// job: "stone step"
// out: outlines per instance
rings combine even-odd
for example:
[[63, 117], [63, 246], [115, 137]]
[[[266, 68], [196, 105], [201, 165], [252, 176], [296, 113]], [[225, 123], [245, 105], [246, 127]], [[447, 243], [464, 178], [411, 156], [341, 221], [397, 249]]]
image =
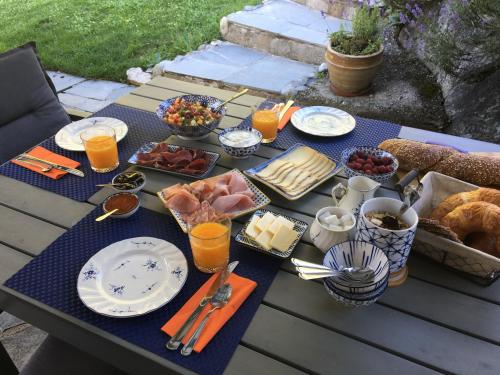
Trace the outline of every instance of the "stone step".
[[292, 94], [303, 88], [308, 81], [315, 76], [317, 70], [316, 66], [273, 55], [250, 48], [246, 48], [232, 43], [221, 41], [215, 41], [209, 44], [201, 46], [198, 50], [183, 56], [179, 56], [173, 60], [161, 61], [153, 70], [154, 74], [172, 73], [191, 76], [204, 79], [219, 81], [230, 86], [242, 86], [256, 90], [279, 94]]
[[363, 4], [358, 1], [352, 0], [294, 0], [294, 2], [325, 13], [331, 16], [347, 20], [351, 20], [357, 7]]
[[254, 48], [276, 55], [311, 64], [321, 64], [324, 60], [325, 45], [327, 41], [329, 33], [340, 30], [342, 26], [349, 31], [351, 22], [323, 14], [319, 11], [297, 3], [291, 0], [265, 0], [262, 4], [252, 7], [245, 7], [245, 9], [222, 18], [220, 24], [221, 34], [225, 40], [247, 47]]

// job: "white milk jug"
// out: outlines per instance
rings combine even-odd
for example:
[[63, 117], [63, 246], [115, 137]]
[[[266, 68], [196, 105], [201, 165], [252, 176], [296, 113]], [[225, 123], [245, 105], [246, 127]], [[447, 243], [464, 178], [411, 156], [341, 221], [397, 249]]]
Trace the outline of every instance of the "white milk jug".
[[[373, 198], [376, 191], [381, 184], [367, 177], [361, 176], [350, 177], [346, 188], [341, 182], [332, 188], [332, 196], [335, 206], [341, 208], [349, 210], [357, 217], [358, 217], [361, 205], [367, 200]], [[338, 201], [336, 195], [337, 191], [339, 191], [341, 195], [340, 201]]]

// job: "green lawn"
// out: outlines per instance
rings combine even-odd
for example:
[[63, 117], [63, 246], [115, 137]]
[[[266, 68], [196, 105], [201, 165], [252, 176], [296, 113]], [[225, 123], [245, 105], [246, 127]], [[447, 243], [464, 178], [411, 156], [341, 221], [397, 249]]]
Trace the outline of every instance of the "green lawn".
[[0, 52], [17, 46], [31, 40], [36, 40], [45, 68], [88, 77], [124, 81], [126, 69], [135, 66], [145, 67], [162, 59], [169, 59], [197, 48], [201, 44], [219, 37], [219, 20], [230, 13], [242, 9], [244, 5], [257, 4], [261, 0], [66, 0], [0, 0]]

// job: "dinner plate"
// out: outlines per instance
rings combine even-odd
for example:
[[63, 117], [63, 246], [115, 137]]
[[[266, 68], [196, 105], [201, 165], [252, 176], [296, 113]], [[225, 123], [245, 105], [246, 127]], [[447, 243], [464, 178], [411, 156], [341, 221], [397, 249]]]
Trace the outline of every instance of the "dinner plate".
[[313, 106], [311, 107], [306, 107], [294, 112], [291, 119], [292, 125], [299, 130], [310, 135], [325, 137], [339, 136], [344, 135], [352, 131], [355, 127], [356, 122], [354, 118], [346, 112], [336, 108], [320, 106]]
[[268, 250], [263, 247], [249, 236], [246, 234], [246, 230], [251, 221], [253, 216], [248, 220], [236, 236], [235, 240], [258, 251], [275, 256], [281, 258], [288, 258], [306, 231], [308, 227], [307, 223], [286, 215], [278, 213], [264, 209], [260, 209], [253, 214], [261, 218], [265, 213], [270, 212], [276, 216], [281, 216], [290, 221], [294, 224], [293, 230], [295, 230], [299, 234], [292, 244], [288, 248], [284, 253], [273, 248]]
[[[203, 151], [208, 155], [209, 161], [205, 170], [200, 173], [196, 174], [190, 174], [158, 168], [153, 166], [147, 166], [139, 164], [137, 155], [140, 153], [148, 153], [152, 151], [158, 144], [157, 142], [148, 142], [142, 146], [132, 155], [128, 161], [128, 163], [136, 165], [142, 168], [149, 169], [162, 172], [185, 177], [196, 178], [204, 178], [211, 172], [220, 156], [220, 154], [201, 149]], [[200, 150], [200, 149], [182, 146], [167, 144], [168, 149], [170, 152], [174, 152], [179, 149]]]
[[84, 147], [80, 135], [86, 129], [96, 126], [109, 126], [115, 130], [117, 142], [121, 141], [126, 135], [128, 131], [127, 125], [122, 121], [114, 118], [102, 117], [92, 117], [70, 123], [58, 131], [55, 137], [55, 141], [58, 146], [69, 151], [84, 151]]
[[187, 278], [188, 268], [186, 259], [182, 252], [171, 243], [161, 239], [150, 237], [135, 237], [116, 242], [104, 248], [91, 257], [83, 267], [78, 275], [77, 288], [80, 299], [90, 309], [99, 314], [111, 317], [130, 317], [143, 315], [159, 308], [175, 297], [182, 288]]
[[[264, 207], [271, 203], [270, 198], [266, 196], [263, 192], [244, 175], [238, 169], [234, 169], [226, 173], [236, 173], [243, 177], [248, 187], [254, 194], [253, 201], [255, 206], [248, 208], [248, 209], [231, 213], [230, 216], [233, 219], [248, 214]], [[185, 234], [188, 232], [188, 226], [182, 217], [181, 213], [173, 209], [169, 209], [169, 210]], [[162, 191], [157, 193], [157, 194], [161, 201], [166, 205], [166, 200], [164, 196]], [[217, 176], [211, 177], [204, 180], [215, 179], [225, 174], [223, 174]]]

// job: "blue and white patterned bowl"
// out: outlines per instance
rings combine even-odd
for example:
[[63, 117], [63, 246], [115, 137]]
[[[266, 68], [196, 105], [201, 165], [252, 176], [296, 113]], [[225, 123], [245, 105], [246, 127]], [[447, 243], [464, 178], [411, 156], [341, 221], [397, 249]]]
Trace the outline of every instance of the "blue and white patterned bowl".
[[340, 295], [345, 298], [358, 299], [369, 299], [375, 297], [381, 289], [385, 289], [389, 276], [389, 261], [387, 257], [381, 249], [369, 243], [361, 241], [348, 241], [333, 246], [326, 254], [323, 261], [324, 265], [334, 269], [339, 270], [345, 267], [369, 267], [374, 270], [374, 278], [368, 282], [354, 286], [350, 283], [348, 279], [340, 277], [334, 278], [328, 278], [324, 280], [325, 287], [333, 293]]
[[347, 306], [351, 307], [368, 306], [372, 304], [378, 300], [382, 296], [386, 289], [388, 285], [387, 281], [377, 290], [377, 294], [374, 295], [365, 299], [361, 298], [352, 298], [354, 297], [349, 298], [345, 297], [339, 293], [334, 291], [325, 283], [324, 284], [325, 287], [330, 296], [340, 303]]
[[[261, 142], [262, 138], [262, 134], [258, 130], [251, 128], [246, 129], [242, 129], [235, 127], [223, 129], [219, 134], [219, 141], [222, 147], [227, 154], [235, 158], [243, 159], [248, 157], [253, 154], [259, 149]], [[248, 146], [239, 147], [235, 146], [231, 146], [224, 143], [224, 136], [229, 133], [233, 132], [236, 131], [247, 131], [257, 136], [258, 142], [252, 145]]]
[[188, 102], [192, 103], [199, 102], [203, 105], [209, 108], [214, 109], [224, 102], [222, 100], [211, 96], [201, 95], [186, 95], [167, 99], [160, 104], [156, 110], [156, 113], [160, 120], [164, 122], [173, 133], [183, 139], [193, 140], [202, 139], [208, 136], [211, 130], [217, 128], [224, 115], [226, 114], [226, 108], [223, 107], [214, 112], [221, 114], [221, 117], [217, 120], [204, 124], [204, 126], [181, 126], [169, 123], [164, 120], [165, 114], [168, 109], [177, 98], [181, 98]]
[[[356, 176], [364, 176], [369, 178], [380, 183], [388, 181], [392, 178], [398, 169], [399, 165], [397, 158], [388, 152], [378, 148], [369, 146], [356, 146], [343, 150], [341, 156], [341, 161], [344, 167], [344, 171], [348, 178]], [[377, 174], [369, 175], [357, 170], [351, 168], [347, 166], [350, 156], [356, 152], [363, 152], [369, 156], [374, 156], [379, 158], [384, 157], [390, 157], [393, 161], [392, 168], [393, 166], [393, 171], [388, 173], [381, 174]]]

